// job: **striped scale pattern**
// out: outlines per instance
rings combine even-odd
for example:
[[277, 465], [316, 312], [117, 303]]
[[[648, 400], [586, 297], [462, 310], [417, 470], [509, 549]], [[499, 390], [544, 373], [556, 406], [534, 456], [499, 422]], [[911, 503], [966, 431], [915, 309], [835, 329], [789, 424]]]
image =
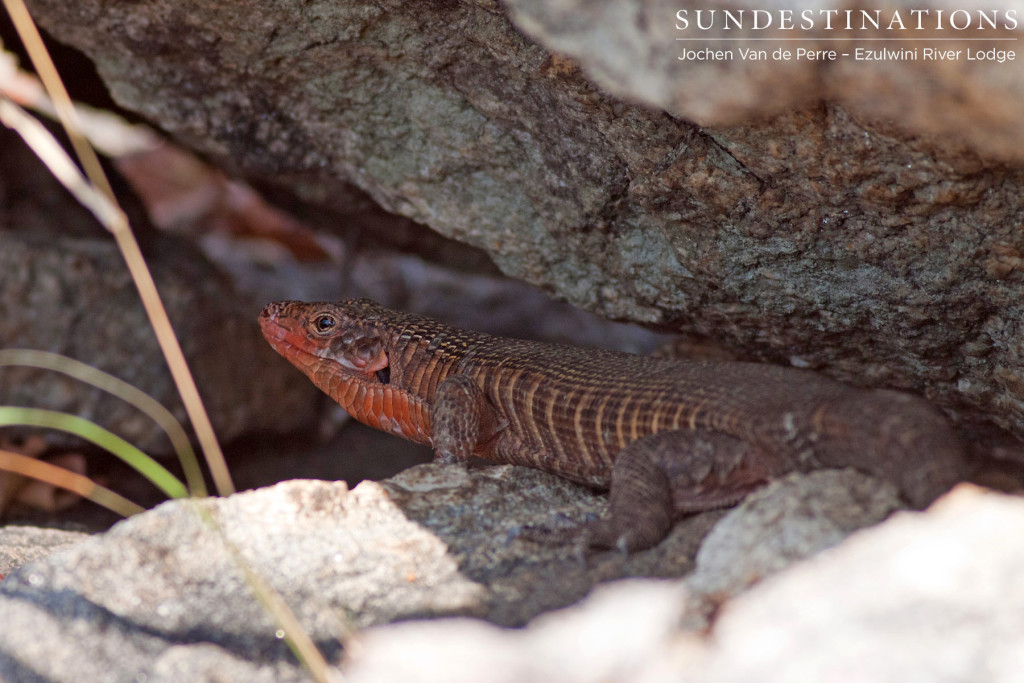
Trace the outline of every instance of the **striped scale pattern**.
[[[955, 436], [938, 412], [919, 398], [897, 392], [855, 389], [808, 371], [759, 364], [665, 360], [614, 352], [501, 338], [459, 329], [425, 317], [388, 310], [366, 299], [331, 303], [282, 302], [268, 305], [259, 319], [269, 343], [360, 421], [414, 441], [432, 444], [431, 413], [436, 391], [445, 379], [456, 374], [468, 375], [480, 389], [489, 421], [474, 448], [476, 455], [493, 461], [535, 467], [591, 486], [608, 487], [617, 454], [627, 445], [650, 434], [679, 430], [698, 430], [731, 436], [752, 447], [737, 459], [763, 453], [771, 462], [754, 464], [774, 475], [793, 470], [851, 466], [895, 481], [913, 504], [924, 505], [957, 480], [962, 455]], [[727, 463], [723, 471], [740, 470], [751, 463]]]

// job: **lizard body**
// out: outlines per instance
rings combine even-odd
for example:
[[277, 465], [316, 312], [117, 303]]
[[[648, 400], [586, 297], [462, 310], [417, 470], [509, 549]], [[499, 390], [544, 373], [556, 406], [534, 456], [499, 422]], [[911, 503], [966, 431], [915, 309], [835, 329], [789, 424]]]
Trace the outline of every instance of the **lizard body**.
[[896, 391], [856, 389], [807, 371], [753, 363], [673, 360], [503, 338], [459, 329], [425, 317], [391, 311], [365, 299], [334, 303], [279, 302], [268, 305], [259, 317], [263, 333], [272, 346], [357, 419], [377, 428], [434, 448], [436, 462], [463, 462], [473, 455], [497, 462], [535, 467], [583, 484], [611, 490], [611, 515], [592, 529], [591, 544], [635, 550], [658, 543], [679, 514], [735, 504], [756, 487], [785, 472], [850, 466], [894, 482], [911, 505], [925, 506], [962, 477], [962, 447], [943, 417], [922, 399]]

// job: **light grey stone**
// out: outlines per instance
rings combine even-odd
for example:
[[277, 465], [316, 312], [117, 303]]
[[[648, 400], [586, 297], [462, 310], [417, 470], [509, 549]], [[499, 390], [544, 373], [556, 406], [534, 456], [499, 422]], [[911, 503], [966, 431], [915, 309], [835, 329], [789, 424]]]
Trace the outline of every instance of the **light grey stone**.
[[827, 679], [847, 683], [885, 680], [1006, 682], [1018, 680], [1024, 660], [1024, 591], [1018, 575], [1024, 556], [1024, 500], [963, 487], [935, 505], [928, 514], [901, 513], [879, 527], [856, 534], [845, 543], [768, 580], [727, 606], [716, 624], [701, 683], [756, 680], [795, 683]]

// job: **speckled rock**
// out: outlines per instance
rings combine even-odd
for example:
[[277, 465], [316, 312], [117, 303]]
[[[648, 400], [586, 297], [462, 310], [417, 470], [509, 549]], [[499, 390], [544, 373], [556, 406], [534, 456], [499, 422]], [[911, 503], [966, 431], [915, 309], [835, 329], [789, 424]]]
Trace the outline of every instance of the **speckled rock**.
[[[996, 2], [959, 11], [951, 28], [950, 14], [960, 6], [905, 0], [887, 3], [884, 7], [847, 2], [812, 7], [790, 2], [738, 3], [643, 0], [599, 5], [581, 0], [503, 0], [516, 25], [549, 49], [573, 58], [602, 87], [629, 100], [643, 102], [707, 126], [735, 125], [825, 100], [839, 104], [856, 117], [890, 121], [909, 134], [928, 134], [972, 148], [986, 156], [1013, 161], [1024, 161], [1024, 132], [1016, 123], [1024, 112], [1024, 76], [1017, 64], [1021, 56], [1013, 41], [1021, 35], [1019, 10], [1010, 2]], [[703, 48], [732, 52], [731, 58], [685, 58], [684, 49], [694, 52]], [[915, 53], [913, 58], [858, 58], [858, 53], [875, 55], [884, 47], [897, 54]], [[958, 58], [926, 58], [923, 48], [959, 53]], [[1003, 56], [969, 60], [967, 54], [993, 49], [1003, 52]], [[768, 59], [744, 58], [739, 49], [766, 49]], [[725, 10], [740, 18], [743, 26], [726, 28]], [[782, 28], [781, 11], [790, 10], [793, 28]], [[876, 10], [880, 26], [876, 29], [861, 17], [862, 8], [873, 20]], [[901, 43], [868, 42], [870, 38], [900, 39]], [[778, 49], [789, 50], [790, 58], [775, 58], [773, 54]], [[713, 44], [696, 38], [734, 39]], [[1016, 51], [1015, 59], [1006, 60], [1006, 51]], [[820, 54], [834, 50], [834, 58]], [[760, 42], [738, 42], [755, 38]]]
[[1024, 630], [1019, 573], [1024, 502], [1019, 499], [960, 489], [926, 514], [903, 513], [767, 580], [725, 606], [708, 634], [682, 633], [673, 628], [689, 601], [678, 582], [619, 583], [602, 589], [580, 605], [540, 617], [523, 630], [508, 632], [468, 619], [383, 626], [367, 632], [361, 649], [349, 657], [348, 675], [352, 681], [588, 681], [627, 680], [648, 683], [683, 680], [704, 683], [772, 681], [865, 683], [878, 680], [1011, 682], [1019, 678]]
[[824, 470], [804, 475], [788, 475], [751, 494], [740, 506], [730, 511], [706, 537], [696, 557], [696, 569], [684, 582], [692, 594], [684, 623], [690, 628], [707, 628], [713, 613], [724, 603], [770, 576], [800, 561], [839, 544], [856, 530], [879, 523], [903, 506], [894, 487], [890, 484], [851, 470]]
[[[539, 615], [581, 600], [599, 583], [627, 577], [681, 577], [691, 572], [700, 542], [724, 512], [710, 512], [681, 521], [658, 547], [627, 557], [613, 551], [582, 556], [577, 545], [538, 544], [526, 531], [538, 525], [576, 524], [607, 509], [606, 497], [533, 469], [505, 466], [468, 470], [453, 466], [421, 465], [380, 483], [366, 482], [349, 491], [343, 483], [294, 481], [224, 499], [169, 502], [17, 569], [0, 584], [0, 607], [10, 628], [0, 630], [0, 676], [20, 680], [28, 672], [54, 680], [132, 680], [140, 676], [173, 679], [172, 672], [206, 671], [209, 676], [251, 670], [255, 681], [276, 676], [288, 681], [301, 676], [219, 534], [284, 598], [330, 662], [337, 663], [343, 642], [355, 642], [357, 656], [367, 644], [353, 632], [398, 621], [426, 619], [426, 632], [442, 631], [436, 652], [474, 641], [461, 636], [481, 632], [516, 663], [508, 672], [576, 670], [580, 680], [606, 680], [606, 674], [657, 661], [676, 638], [681, 621], [701, 629], [708, 599], [725, 597], [701, 594], [709, 582], [635, 584], [622, 598], [595, 599], [595, 607], [559, 617], [517, 642], [495, 627], [524, 625]], [[866, 477], [841, 471], [830, 476], [791, 477], [753, 495], [730, 515], [732, 528], [758, 526], [783, 540], [764, 542], [787, 560], [818, 550], [859, 525], [878, 521], [878, 495], [866, 497], [876, 503], [861, 505]], [[785, 564], [762, 561], [771, 551], [752, 551], [749, 538], [731, 551], [755, 556], [737, 563], [765, 574]], [[453, 663], [442, 658], [422, 673], [476, 671], [481, 661], [467, 657]], [[470, 615], [493, 626], [443, 627], [435, 619]], [[574, 641], [598, 644], [603, 655], [577, 667], [583, 649], [563, 645]], [[735, 534], [719, 532], [717, 556]], [[617, 615], [619, 626], [608, 630], [607, 621]], [[750, 581], [739, 581], [730, 591], [741, 591]], [[845, 496], [838, 490], [846, 484], [855, 490]], [[800, 492], [795, 505], [786, 493]]]
[[25, 526], [2, 526], [0, 530], [0, 577], [5, 576], [25, 563], [45, 557], [57, 551], [72, 547], [88, 538], [88, 534], [78, 532]]
[[597, 581], [632, 575], [680, 576], [690, 569], [698, 543], [719, 514], [701, 515], [679, 525], [660, 548], [628, 558], [608, 552], [585, 562], [572, 546], [541, 545], [522, 536], [524, 526], [581, 518], [604, 509], [606, 499], [549, 475], [522, 468], [500, 467], [468, 472], [457, 467], [423, 465], [381, 484], [365, 482], [349, 492], [343, 482], [295, 481], [225, 499], [169, 502], [42, 560], [22, 565], [0, 584], [0, 607], [10, 628], [0, 631], [0, 677], [18, 680], [29, 671], [52, 680], [129, 680], [173, 669], [167, 659], [224, 672], [253, 666], [291, 677], [300, 675], [274, 631], [277, 627], [264, 612], [217, 533], [198, 512], [204, 509], [251, 567], [282, 595], [329, 660], [336, 661], [344, 637], [353, 630], [404, 619], [473, 615], [503, 625], [519, 625], [545, 610], [563, 606], [583, 597]]

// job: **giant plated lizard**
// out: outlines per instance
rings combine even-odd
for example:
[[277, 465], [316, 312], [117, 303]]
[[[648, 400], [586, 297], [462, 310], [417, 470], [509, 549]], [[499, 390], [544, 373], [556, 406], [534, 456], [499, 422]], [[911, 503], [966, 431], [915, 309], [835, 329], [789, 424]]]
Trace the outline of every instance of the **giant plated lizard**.
[[850, 466], [894, 482], [911, 505], [923, 507], [962, 478], [962, 449], [945, 419], [923, 399], [895, 391], [857, 389], [808, 371], [753, 363], [673, 360], [496, 337], [453, 327], [429, 318], [388, 310], [369, 300], [357, 299], [334, 303], [279, 302], [267, 305], [259, 317], [263, 333], [272, 346], [359, 421], [434, 449], [436, 463], [461, 463], [474, 455], [491, 461], [534, 467], [589, 486], [611, 489], [611, 514], [588, 530], [590, 545], [632, 551], [658, 544], [679, 515], [735, 504], [753, 489], [786, 472]]

